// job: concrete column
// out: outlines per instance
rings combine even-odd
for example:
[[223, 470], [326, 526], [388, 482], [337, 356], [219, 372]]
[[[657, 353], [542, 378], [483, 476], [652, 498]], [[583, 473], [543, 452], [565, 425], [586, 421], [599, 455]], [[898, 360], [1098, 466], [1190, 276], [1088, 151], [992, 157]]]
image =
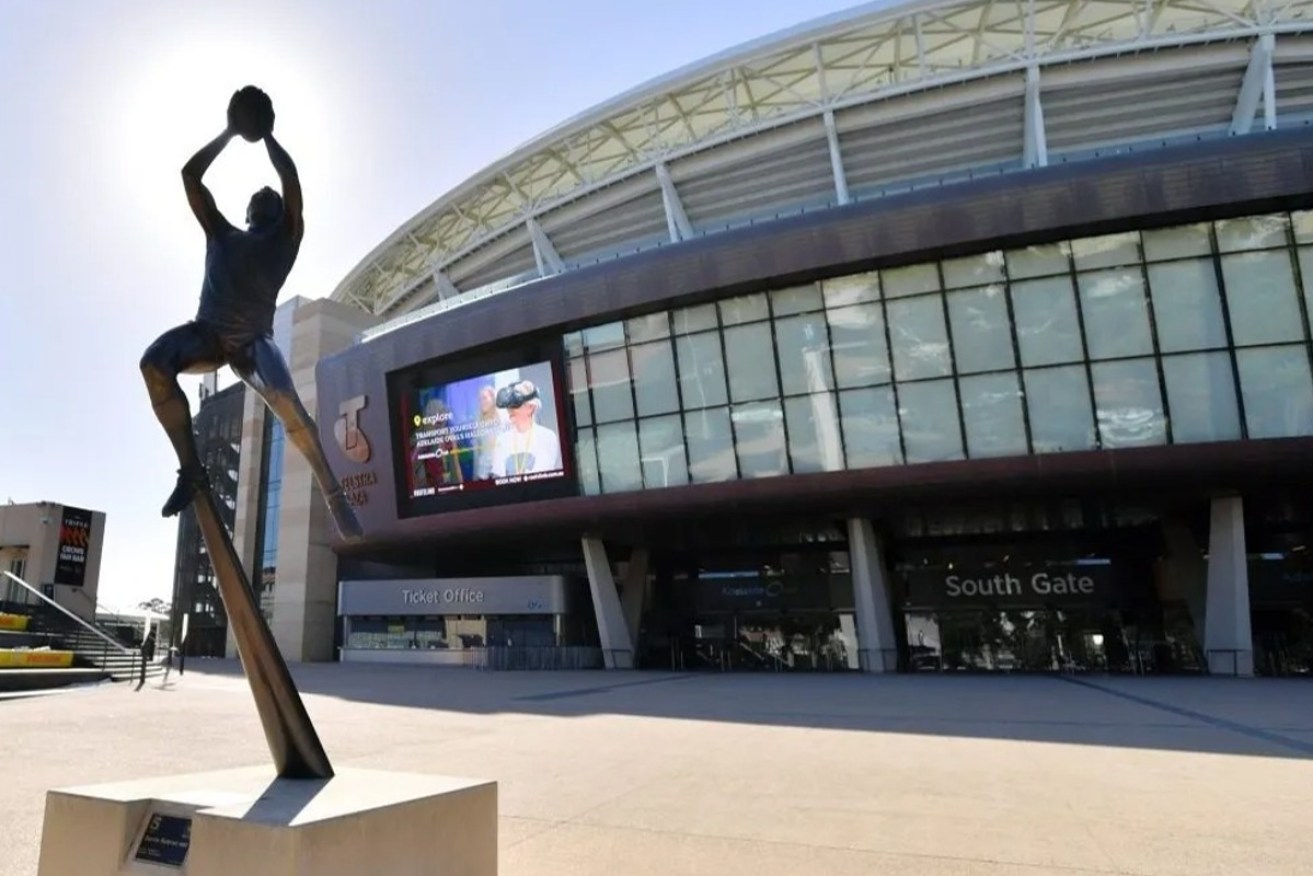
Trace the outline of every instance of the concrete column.
[[1204, 646], [1210, 672], [1218, 675], [1253, 676], [1253, 653], [1243, 506], [1242, 499], [1236, 496], [1214, 498], [1211, 504], [1209, 546], [1206, 583], [1206, 602]]
[[644, 605], [648, 580], [649, 556], [647, 549], [642, 547], [634, 547], [624, 573], [624, 583], [621, 598], [622, 611], [631, 642], [637, 644], [639, 639], [642, 611]]
[[627, 669], [633, 667], [633, 642], [627, 626], [604, 543], [598, 537], [585, 536], [581, 541], [606, 669]]
[[863, 660], [863, 671], [874, 673], [895, 672], [897, 665], [897, 654], [884, 558], [879, 541], [869, 520], [862, 518], [850, 518], [848, 522], [850, 564], [854, 595], [858, 644]]

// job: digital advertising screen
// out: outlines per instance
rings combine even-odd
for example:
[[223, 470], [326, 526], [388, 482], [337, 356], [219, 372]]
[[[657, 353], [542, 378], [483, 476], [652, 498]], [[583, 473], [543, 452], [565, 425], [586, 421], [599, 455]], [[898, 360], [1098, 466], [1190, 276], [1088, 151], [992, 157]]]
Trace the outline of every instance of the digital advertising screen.
[[569, 454], [570, 438], [562, 413], [560, 367], [552, 359], [521, 356], [522, 364], [501, 363], [472, 372], [453, 366], [413, 370], [396, 381], [393, 392], [400, 512], [405, 516], [512, 501], [570, 495], [576, 491]]

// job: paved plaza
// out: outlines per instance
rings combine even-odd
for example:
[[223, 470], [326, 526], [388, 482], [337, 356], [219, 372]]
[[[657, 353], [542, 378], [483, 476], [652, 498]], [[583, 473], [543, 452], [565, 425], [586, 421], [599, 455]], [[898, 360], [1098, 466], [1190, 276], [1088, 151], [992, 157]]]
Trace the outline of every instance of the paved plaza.
[[[1313, 860], [1313, 683], [1295, 680], [1056, 678], [1051, 677], [692, 675], [649, 673], [503, 673], [329, 664], [293, 669], [334, 765], [487, 777], [500, 782], [500, 872], [506, 876], [612, 876], [616, 874], [775, 874], [993, 876], [1052, 873], [1201, 874], [1308, 874]], [[51, 787], [268, 763], [265, 744], [245, 681], [231, 661], [193, 661], [186, 674], [135, 693], [124, 684], [0, 701], [2, 876], [33, 876], [36, 871], [44, 792]]]

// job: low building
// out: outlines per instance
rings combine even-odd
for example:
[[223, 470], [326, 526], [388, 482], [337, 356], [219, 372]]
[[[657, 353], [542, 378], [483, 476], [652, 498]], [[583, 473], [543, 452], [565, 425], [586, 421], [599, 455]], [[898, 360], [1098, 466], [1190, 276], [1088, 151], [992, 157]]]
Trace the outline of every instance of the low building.
[[[47, 501], [0, 505], [0, 571], [11, 572], [69, 611], [89, 621], [95, 616], [106, 519], [105, 513]], [[41, 600], [6, 576], [0, 576], [0, 608], [18, 611]]]

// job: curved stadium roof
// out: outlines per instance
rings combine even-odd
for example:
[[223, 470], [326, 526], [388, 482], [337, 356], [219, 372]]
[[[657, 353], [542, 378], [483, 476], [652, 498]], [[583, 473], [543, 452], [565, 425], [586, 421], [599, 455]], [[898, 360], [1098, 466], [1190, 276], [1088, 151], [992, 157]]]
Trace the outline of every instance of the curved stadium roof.
[[743, 225], [915, 188], [1208, 137], [1230, 136], [1313, 121], [1313, 0], [917, 0], [897, 5], [869, 4], [740, 46], [643, 85], [546, 132], [439, 198], [372, 251], [338, 286], [331, 297], [393, 319], [367, 336], [552, 274]]

